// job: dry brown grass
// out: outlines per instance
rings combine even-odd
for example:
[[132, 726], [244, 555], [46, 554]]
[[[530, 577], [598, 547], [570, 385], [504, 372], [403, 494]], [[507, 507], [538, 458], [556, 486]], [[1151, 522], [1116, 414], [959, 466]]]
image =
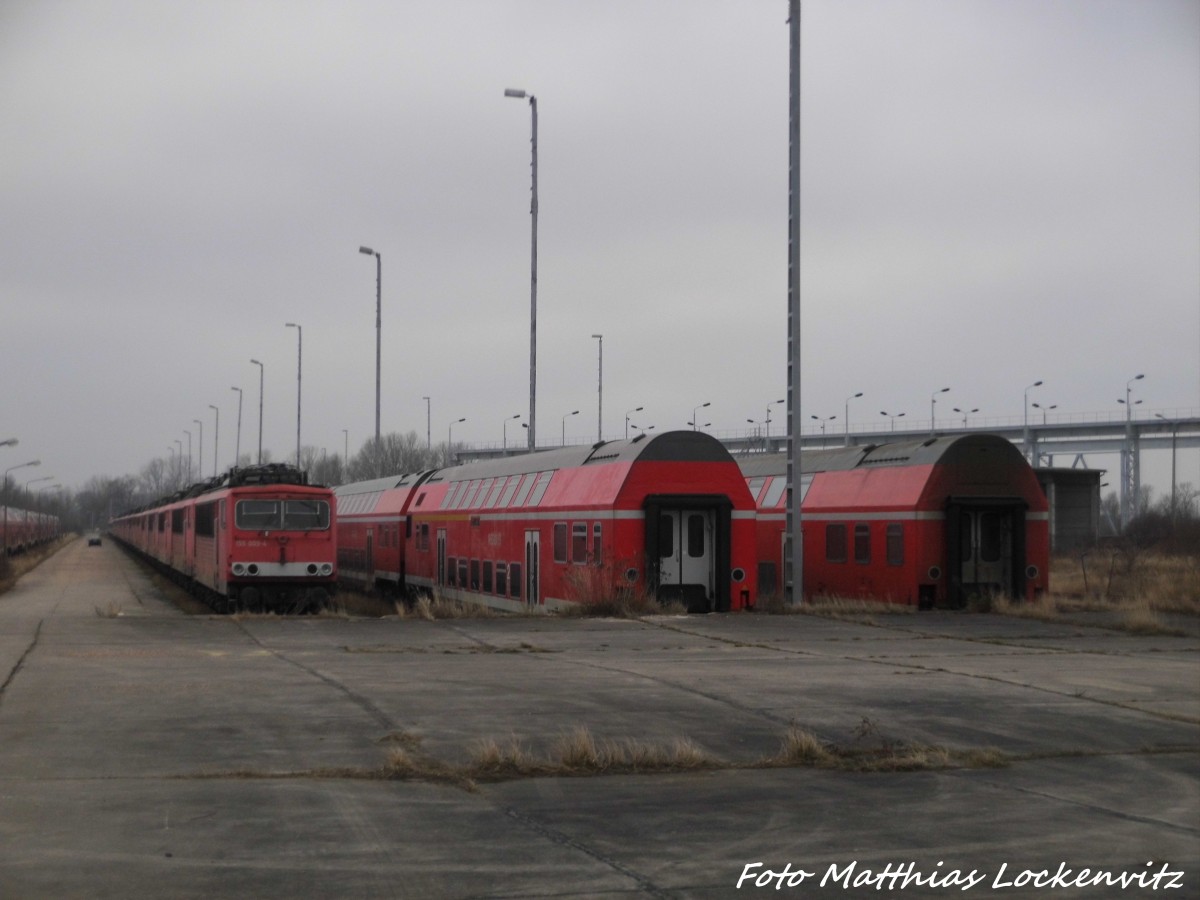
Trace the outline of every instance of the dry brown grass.
[[106, 618], [116, 618], [123, 615], [122, 606], [115, 601], [111, 601], [103, 607], [94, 607], [95, 614], [99, 617]]
[[17, 556], [9, 557], [0, 552], [0, 596], [12, 589], [20, 578], [61, 549], [79, 538], [77, 534], [68, 534], [51, 543], [41, 546]]
[[[1152, 554], [1122, 545], [1092, 549], [1078, 555], [1055, 557], [1050, 568], [1050, 591], [1064, 608], [1080, 610], [1085, 608], [1114, 609], [1141, 607], [1160, 612], [1200, 615], [1200, 555], [1172, 555]], [[1090, 603], [1098, 606], [1083, 607]]]
[[823, 742], [794, 723], [785, 734], [779, 750], [776, 754], [761, 761], [761, 767], [805, 767], [862, 772], [902, 772], [936, 770], [952, 768], [995, 768], [1009, 765], [1009, 758], [996, 748], [976, 748], [954, 750], [938, 745], [924, 745], [882, 738], [873, 723], [864, 718], [851, 743], [841, 745]]

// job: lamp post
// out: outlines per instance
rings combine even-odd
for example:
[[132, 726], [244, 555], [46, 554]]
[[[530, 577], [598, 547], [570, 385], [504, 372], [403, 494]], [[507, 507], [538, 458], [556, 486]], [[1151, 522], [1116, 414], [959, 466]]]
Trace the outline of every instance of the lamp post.
[[1125, 445], [1121, 455], [1121, 469], [1122, 481], [1120, 502], [1121, 524], [1123, 530], [1132, 518], [1140, 481], [1134, 446], [1132, 423], [1132, 406], [1142, 404], [1141, 400], [1131, 401], [1132, 382], [1144, 379], [1144, 372], [1127, 381], [1125, 400], [1118, 398], [1118, 403], [1124, 403], [1126, 411]]
[[1171, 475], [1171, 498], [1170, 505], [1172, 521], [1174, 522], [1177, 516], [1176, 499], [1176, 456], [1178, 421], [1167, 420], [1161, 413], [1155, 413], [1156, 417], [1171, 425], [1172, 431], [1172, 439], [1171, 446], [1172, 452]]
[[844, 409], [845, 416], [844, 421], [845, 429], [844, 436], [845, 434], [844, 445], [849, 447], [849, 417], [848, 408], [849, 400], [859, 398], [863, 396], [863, 392], [860, 391], [852, 395], [846, 399]]
[[0, 441], [0, 447], [7, 446], [16, 446], [20, 441], [16, 438], [11, 438]]
[[203, 479], [203, 426], [201, 420], [197, 419], [193, 419], [194, 424], [198, 425], [198, 454], [196, 478]]
[[890, 430], [894, 432], [895, 428], [895, 419], [901, 417], [905, 416], [906, 413], [902, 412], [898, 414], [891, 414], [886, 411], [881, 411], [881, 415], [889, 418], [891, 427]]
[[1024, 451], [1027, 458], [1030, 456], [1030, 436], [1028, 422], [1028, 409], [1029, 407], [1028, 394], [1030, 390], [1043, 384], [1043, 380], [1038, 380], [1025, 388], [1024, 393], [1023, 439], [1024, 445]]
[[187, 436], [188, 440], [187, 471], [186, 481], [190, 481], [192, 477], [192, 460], [193, 456], [192, 437], [191, 431], [185, 429], [184, 432]]
[[368, 247], [360, 246], [359, 250], [361, 254], [371, 255], [375, 257], [377, 265], [377, 293], [376, 316], [376, 386], [375, 409], [375, 440], [377, 444], [380, 440], [380, 407], [381, 363], [381, 254]]
[[211, 403], [208, 407], [214, 411], [215, 418], [214, 441], [214, 456], [213, 465], [214, 479], [217, 475], [219, 452], [219, 408]]
[[565, 422], [567, 418], [579, 414], [579, 409], [566, 414], [562, 418], [562, 425], [561, 446], [565, 446]]
[[931, 395], [931, 436], [936, 436], [936, 421], [935, 412], [936, 398], [937, 394], [947, 392], [950, 390], [949, 386], [935, 391]]
[[963, 415], [963, 425], [965, 428], [968, 424], [968, 418], [969, 414], [973, 414], [978, 412], [980, 408], [974, 408], [968, 409], [956, 407], [952, 410]]
[[182, 443], [181, 439], [175, 439], [175, 443], [177, 446], [177, 454], [176, 458], [177, 464], [176, 468], [177, 476], [181, 482], [181, 487], [186, 485], [186, 478], [183, 477], [183, 466]]
[[427, 408], [427, 450], [431, 449], [431, 400], [429, 396], [423, 396], [422, 399], [425, 400]]
[[630, 410], [625, 413], [625, 438], [628, 439], [628, 436], [630, 424], [630, 416], [632, 412], [642, 411], [644, 407], [640, 406]]
[[260, 367], [260, 393], [259, 412], [258, 435], [258, 443], [257, 464], [262, 465], [262, 436], [263, 402], [264, 364], [259, 361], [251, 358], [250, 362]]
[[296, 465], [299, 470], [301, 466], [301, 404], [302, 382], [302, 326], [297, 323], [285, 323], [285, 327], [293, 327], [297, 329], [298, 339], [297, 389], [297, 428], [296, 451]]
[[598, 419], [597, 442], [602, 441], [602, 404], [603, 382], [603, 334], [593, 334], [592, 339], [598, 339]]
[[1037, 409], [1041, 409], [1043, 413], [1043, 425], [1047, 425], [1047, 414], [1048, 410], [1056, 409], [1058, 404], [1044, 405], [1035, 402], [1030, 405]]
[[[765, 437], [768, 442], [769, 440], [769, 428], [771, 420], [771, 406], [774, 405], [784, 404], [786, 402], [786, 398], [773, 401], [768, 403], [766, 407], [765, 428]], [[769, 449], [769, 447], [765, 447], [765, 449]]]
[[503, 444], [503, 448], [506, 452], [507, 446], [507, 437], [506, 435], [507, 421], [519, 419], [521, 414], [517, 414], [512, 416], [506, 417], [502, 424]]
[[698, 410], [701, 408], [705, 408], [710, 406], [712, 402], [705, 402], [693, 408], [693, 416], [688, 424], [692, 425], [694, 431], [697, 430], [696, 422]]
[[342, 429], [344, 437], [344, 446], [343, 465], [348, 465], [348, 429]]
[[[7, 468], [4, 472], [2, 481], [0, 479], [0, 488], [7, 494], [8, 482], [8, 476], [10, 472], [27, 467], [35, 467], [40, 465], [40, 459], [28, 462]], [[8, 510], [8, 503], [6, 502], [3, 507], [4, 512], [3, 527], [3, 552], [7, 555], [7, 532]]]
[[531, 111], [531, 271], [530, 336], [530, 406], [528, 426], [528, 445], [531, 452], [536, 447], [536, 323], [537, 301], [537, 228], [538, 206], [537, 173], [538, 156], [537, 149], [538, 120], [537, 115], [537, 101], [535, 96], [523, 90], [510, 88], [504, 90], [504, 96], [521, 99], [528, 98]]
[[240, 437], [242, 417], [242, 410], [243, 392], [241, 388], [234, 386], [231, 389], [237, 392], [239, 397], [238, 406], [238, 415], [236, 436], [235, 449], [235, 456], [234, 467], [236, 468], [240, 462]]
[[448, 427], [448, 431], [447, 452], [450, 453], [452, 446], [452, 432], [453, 424], [461, 423], [466, 421], [465, 416], [451, 422]]
[[819, 422], [822, 436], [822, 446], [824, 449], [825, 443], [826, 423], [831, 422], [836, 419], [836, 415], [832, 415], [827, 417], [819, 417], [815, 415], [810, 415], [810, 418]]

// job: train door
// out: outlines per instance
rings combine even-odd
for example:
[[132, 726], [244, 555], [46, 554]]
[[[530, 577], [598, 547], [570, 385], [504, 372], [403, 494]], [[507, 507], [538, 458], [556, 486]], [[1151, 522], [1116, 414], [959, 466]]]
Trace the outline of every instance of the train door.
[[540, 578], [539, 574], [540, 552], [540, 533], [536, 530], [525, 530], [525, 593], [526, 601], [529, 606], [537, 606], [540, 602]]
[[446, 582], [446, 549], [447, 533], [446, 529], [438, 529], [436, 536], [437, 548], [436, 583], [443, 586]]
[[660, 597], [678, 599], [686, 603], [690, 612], [709, 612], [713, 605], [716, 562], [714, 534], [715, 530], [715, 515], [712, 509], [663, 508], [659, 511], [658, 538], [659, 573], [658, 580]]
[[947, 517], [947, 546], [950, 580], [948, 601], [951, 606], [963, 606], [972, 595], [997, 594], [1009, 597], [1016, 597], [1017, 574], [1024, 568], [1024, 504], [995, 502], [989, 503], [951, 503]]

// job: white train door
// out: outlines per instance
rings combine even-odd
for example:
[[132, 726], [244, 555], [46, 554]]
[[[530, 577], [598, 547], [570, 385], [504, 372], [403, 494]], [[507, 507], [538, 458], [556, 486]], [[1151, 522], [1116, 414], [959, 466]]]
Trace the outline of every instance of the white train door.
[[716, 559], [714, 539], [715, 515], [711, 509], [679, 509], [665, 508], [660, 511], [658, 534], [659, 576], [659, 594], [666, 598], [677, 598], [688, 604], [690, 611], [708, 611], [714, 598]]

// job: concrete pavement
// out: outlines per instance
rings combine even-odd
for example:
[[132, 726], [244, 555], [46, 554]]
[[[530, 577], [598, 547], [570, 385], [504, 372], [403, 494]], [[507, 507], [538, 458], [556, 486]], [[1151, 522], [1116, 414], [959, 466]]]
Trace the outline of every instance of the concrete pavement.
[[[776, 890], [767, 871], [784, 872], [781, 891], [797, 896], [944, 896], [971, 895], [1101, 897], [1200, 894], [1200, 636], [1141, 637], [1099, 628], [950, 613], [876, 617], [871, 623], [756, 614], [621, 620], [526, 618], [458, 619], [233, 618], [182, 613], [143, 570], [114, 547], [77, 541], [22, 579], [0, 604], [0, 897], [730, 897]], [[580, 726], [600, 740], [631, 738], [660, 745], [686, 736], [717, 764], [703, 771], [480, 781], [472, 790], [452, 782], [378, 778], [392, 747], [443, 766], [467, 765], [479, 740], [518, 741], [533, 755], [551, 752], [559, 736]], [[1010, 761], [1006, 767], [882, 773], [752, 766], [775, 753], [792, 724], [844, 749], [934, 743], [961, 751], [992, 748]], [[1124, 878], [1129, 887], [1064, 887], [1084, 867]], [[1164, 865], [1183, 887], [1168, 892]]]

